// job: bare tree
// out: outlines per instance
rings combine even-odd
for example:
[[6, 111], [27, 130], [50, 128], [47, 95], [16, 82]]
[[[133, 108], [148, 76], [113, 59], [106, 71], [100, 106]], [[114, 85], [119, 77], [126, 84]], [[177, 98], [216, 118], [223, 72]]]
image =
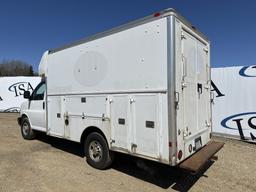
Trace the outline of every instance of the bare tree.
[[0, 76], [33, 76], [35, 75], [33, 69], [33, 67], [27, 63], [20, 60], [5, 60], [1, 62], [0, 63]]

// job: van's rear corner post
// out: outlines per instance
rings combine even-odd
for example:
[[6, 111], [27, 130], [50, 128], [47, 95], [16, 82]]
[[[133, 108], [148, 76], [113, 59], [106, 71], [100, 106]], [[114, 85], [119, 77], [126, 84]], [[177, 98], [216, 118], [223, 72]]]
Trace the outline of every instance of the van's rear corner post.
[[210, 66], [210, 43], [208, 39], [189, 22], [181, 16], [174, 10], [169, 10], [167, 17], [167, 65], [168, 111], [169, 154], [169, 164], [173, 166], [178, 166], [195, 173], [199, 171], [212, 156], [218, 152], [223, 147], [224, 143], [213, 141], [211, 139], [212, 124], [211, 105], [211, 96], [210, 87], [211, 83]]
[[176, 141], [176, 118], [175, 100], [178, 98], [175, 98], [175, 16], [171, 15], [167, 17], [167, 77], [168, 83], [167, 81], [168, 95], [168, 126], [169, 132], [168, 130], [169, 136], [169, 161], [171, 165], [175, 165], [176, 161], [176, 148], [177, 150]]

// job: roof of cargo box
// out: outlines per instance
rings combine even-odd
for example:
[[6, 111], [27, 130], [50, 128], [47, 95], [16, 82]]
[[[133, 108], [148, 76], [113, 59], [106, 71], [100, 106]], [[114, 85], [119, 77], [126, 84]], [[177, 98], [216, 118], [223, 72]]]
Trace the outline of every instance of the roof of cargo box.
[[175, 9], [171, 8], [164, 10], [136, 20], [128, 23], [111, 29], [94, 35], [88, 37], [63, 46], [58, 48], [48, 50], [48, 54], [50, 54], [69, 48], [88, 42], [116, 33], [120, 32], [133, 27], [156, 20], [160, 18], [166, 17], [172, 15], [173, 15], [179, 19], [185, 24], [192, 30], [200, 36], [207, 41], [209, 41], [207, 37], [197, 29], [186, 19], [178, 13]]

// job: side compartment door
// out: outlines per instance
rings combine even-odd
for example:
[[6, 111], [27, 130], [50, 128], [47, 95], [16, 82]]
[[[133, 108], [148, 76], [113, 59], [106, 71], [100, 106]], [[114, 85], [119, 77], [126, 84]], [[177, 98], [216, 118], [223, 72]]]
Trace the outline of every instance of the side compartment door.
[[64, 104], [63, 103], [65, 99], [64, 97], [56, 96], [48, 96], [48, 127], [47, 134], [55, 136], [62, 137], [64, 136], [64, 115], [63, 108]]
[[131, 102], [132, 117], [133, 127], [133, 141], [131, 146], [132, 152], [147, 156], [154, 158], [159, 158], [159, 125], [159, 113], [158, 99], [157, 94], [148, 94], [142, 95], [135, 95]]
[[126, 150], [129, 148], [128, 145], [128, 133], [129, 125], [128, 112], [128, 108], [129, 102], [128, 95], [116, 95], [111, 98], [110, 112], [111, 124], [111, 132], [112, 146]]

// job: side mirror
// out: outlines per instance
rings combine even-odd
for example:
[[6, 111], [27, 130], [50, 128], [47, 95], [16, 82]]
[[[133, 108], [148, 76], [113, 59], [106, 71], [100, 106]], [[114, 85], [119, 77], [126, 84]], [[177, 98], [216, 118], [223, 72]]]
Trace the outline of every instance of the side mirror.
[[30, 92], [28, 91], [24, 91], [24, 95], [22, 96], [26, 99], [29, 99], [30, 97]]

